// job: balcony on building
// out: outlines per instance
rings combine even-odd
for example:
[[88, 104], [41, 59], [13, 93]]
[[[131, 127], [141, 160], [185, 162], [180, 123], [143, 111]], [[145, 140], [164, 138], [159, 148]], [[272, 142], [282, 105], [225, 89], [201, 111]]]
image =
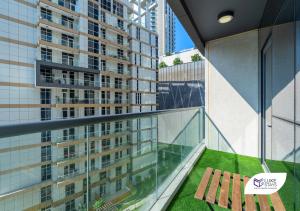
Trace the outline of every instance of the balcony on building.
[[[278, 192], [286, 211], [300, 210], [300, 149], [300, 105], [299, 96], [300, 32], [299, 28], [300, 4], [298, 0], [284, 0], [280, 1], [268, 0], [227, 1], [185, 0], [178, 1], [168, 0], [169, 4], [204, 57], [203, 65], [205, 69], [205, 106], [124, 114], [102, 115], [87, 105], [82, 118], [68, 118], [71, 110], [63, 109], [58, 113], [63, 119], [20, 124], [0, 126], [0, 153], [12, 153], [9, 159], [0, 163], [0, 175], [20, 168], [23, 174], [8, 179], [11, 190], [0, 188], [0, 208], [6, 206], [1, 200], [15, 201], [20, 192], [31, 195], [32, 189], [37, 189], [39, 194], [44, 192], [46, 185], [52, 185], [47, 191], [51, 193], [51, 187], [59, 187], [69, 191], [69, 184], [74, 183], [77, 188], [63, 199], [35, 197], [37, 202], [27, 201], [23, 210], [48, 209], [50, 205], [42, 202], [48, 201], [53, 208], [60, 202], [69, 203], [71, 198], [76, 200], [76, 209], [83, 205], [84, 210], [92, 209], [93, 205], [101, 199], [113, 210], [231, 210], [233, 195], [228, 195], [228, 208], [219, 208], [220, 184], [216, 183], [216, 199], [211, 203], [194, 197], [201, 179], [208, 167], [244, 177], [250, 177], [263, 172], [282, 172], [287, 174], [286, 182]], [[46, 87], [102, 89], [108, 88], [123, 89], [124, 82], [113, 81], [103, 73], [110, 66], [101, 65], [101, 78], [92, 77], [100, 71], [54, 61], [46, 56], [45, 61], [39, 60], [36, 64], [36, 86]], [[56, 102], [64, 104], [69, 102], [76, 103], [82, 99], [84, 104], [98, 102], [102, 104], [118, 104], [126, 99], [123, 93], [111, 95], [101, 89], [101, 96], [94, 93], [73, 92], [71, 98], [60, 95]], [[20, 166], [22, 155], [27, 159], [32, 152], [26, 150], [36, 147], [36, 143], [32, 143], [33, 137], [41, 139], [38, 150], [43, 160], [43, 166], [34, 158], [28, 159]], [[56, 3], [71, 10], [77, 10], [71, 6], [75, 1], [57, 0]], [[263, 210], [262, 202], [254, 194], [256, 210]], [[240, 210], [245, 210], [245, 197], [241, 197]], [[265, 210], [275, 210], [276, 203], [270, 203]], [[239, 191], [243, 192], [244, 180], [242, 180]], [[74, 74], [81, 74], [83, 81]], [[21, 187], [19, 180], [27, 184]], [[30, 171], [37, 166], [39, 171]], [[119, 111], [120, 107], [115, 105], [115, 110]], [[54, 150], [49, 154], [50, 145]], [[221, 174], [220, 183], [225, 178]]]

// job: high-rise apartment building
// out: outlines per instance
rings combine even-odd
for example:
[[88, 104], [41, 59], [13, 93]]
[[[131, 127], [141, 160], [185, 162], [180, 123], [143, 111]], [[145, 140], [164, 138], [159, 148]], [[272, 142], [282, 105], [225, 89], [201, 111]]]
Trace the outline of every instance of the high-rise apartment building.
[[[134, 5], [125, 0], [2, 0], [0, 4], [0, 114], [0, 125], [64, 119], [68, 120], [96, 116], [156, 110], [156, 89], [158, 58], [158, 38], [157, 33], [130, 19], [132, 13], [136, 13]], [[7, 138], [7, 144], [1, 143], [0, 152], [0, 210], [73, 210], [88, 200], [102, 197], [111, 200], [124, 194], [124, 188], [134, 159], [131, 155], [136, 154], [141, 155], [141, 145], [152, 145], [149, 141], [144, 143], [139, 137], [148, 120], [124, 121], [126, 120], [70, 128], [54, 131], [46, 131], [26, 136], [26, 140]], [[90, 193], [86, 192], [87, 183], [91, 185]], [[87, 179], [87, 168], [91, 173]], [[127, 135], [129, 130], [135, 135]], [[150, 121], [150, 131], [153, 125]]]
[[156, 10], [152, 10], [149, 14], [150, 23], [150, 27], [153, 31], [157, 31], [160, 36], [159, 37], [159, 55], [161, 56], [169, 53], [173, 53], [175, 50], [175, 15], [171, 8], [167, 2], [166, 0], [151, 0], [152, 4], [157, 3], [157, 5]]

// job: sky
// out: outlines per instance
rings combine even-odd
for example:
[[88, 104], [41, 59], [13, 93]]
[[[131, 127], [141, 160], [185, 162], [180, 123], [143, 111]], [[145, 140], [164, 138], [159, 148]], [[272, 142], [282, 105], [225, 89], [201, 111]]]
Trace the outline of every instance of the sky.
[[176, 42], [175, 51], [177, 52], [186, 49], [193, 48], [194, 46], [194, 45], [193, 41], [192, 41], [182, 25], [181, 24], [177, 17], [175, 17], [175, 30], [176, 36], [175, 34], [176, 39], [175, 44]]

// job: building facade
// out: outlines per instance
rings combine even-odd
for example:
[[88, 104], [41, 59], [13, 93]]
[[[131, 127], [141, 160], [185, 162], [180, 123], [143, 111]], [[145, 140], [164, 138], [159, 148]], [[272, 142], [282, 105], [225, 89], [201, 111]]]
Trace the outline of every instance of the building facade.
[[159, 36], [159, 55], [161, 56], [166, 54], [175, 52], [175, 15], [166, 0], [154, 0], [153, 2], [157, 1], [157, 8], [154, 12], [154, 9], [150, 14], [149, 12], [151, 23], [151, 29], [158, 32]]
[[[130, 17], [134, 10], [133, 5], [126, 1], [114, 0], [50, 0], [5, 0], [0, 2], [0, 56], [0, 78], [1, 99], [0, 108], [2, 125], [42, 121], [67, 120], [97, 116], [156, 110], [156, 90], [158, 55], [158, 38], [155, 32], [131, 21]], [[126, 185], [130, 179], [131, 167], [136, 155], [141, 156], [151, 145], [151, 140], [147, 136], [154, 127], [151, 121], [147, 119], [132, 121], [128, 120], [89, 125], [84, 127], [76, 127], [53, 131], [46, 131], [25, 136], [25, 139], [9, 138], [0, 146], [0, 210], [74, 210], [82, 205], [101, 197], [108, 201], [116, 199], [126, 193]], [[90, 186], [88, 194], [86, 187]], [[142, 132], [149, 130], [146, 135]]]

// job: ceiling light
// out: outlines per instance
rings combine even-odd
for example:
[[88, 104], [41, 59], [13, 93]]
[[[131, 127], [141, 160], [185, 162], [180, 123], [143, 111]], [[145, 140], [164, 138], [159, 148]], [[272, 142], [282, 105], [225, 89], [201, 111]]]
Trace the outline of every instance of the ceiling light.
[[223, 11], [225, 12], [221, 12], [218, 16], [218, 22], [222, 24], [230, 22], [234, 17], [234, 12], [232, 11]]

